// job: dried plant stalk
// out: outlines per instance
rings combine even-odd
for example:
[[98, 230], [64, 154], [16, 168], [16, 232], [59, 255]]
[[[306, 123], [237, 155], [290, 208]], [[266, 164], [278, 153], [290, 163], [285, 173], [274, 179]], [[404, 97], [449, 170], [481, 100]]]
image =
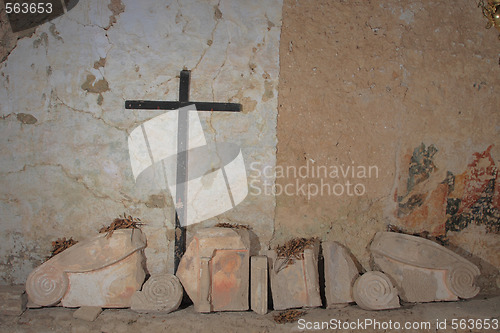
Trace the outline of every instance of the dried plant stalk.
[[59, 238], [55, 241], [52, 242], [52, 249], [51, 254], [47, 259], [47, 260], [62, 252], [68, 248], [79, 242], [75, 240], [73, 240], [72, 236], [70, 239], [66, 240], [65, 236], [64, 238]]
[[304, 249], [312, 247], [315, 243], [319, 241], [317, 237], [307, 239], [305, 238], [296, 238], [292, 239], [283, 245], [276, 248], [277, 258], [287, 258], [291, 259], [294, 258], [299, 260], [303, 259], [303, 253]]
[[287, 310], [273, 316], [275, 322], [281, 324], [295, 322], [297, 319], [306, 314], [306, 312], [305, 311], [295, 310]]
[[234, 224], [222, 222], [216, 224], [215, 227], [225, 228], [242, 229], [248, 230], [251, 228], [247, 225]]
[[117, 218], [115, 218], [113, 222], [107, 227], [102, 227], [99, 231], [99, 233], [107, 233], [105, 238], [110, 238], [115, 230], [122, 229], [138, 229], [145, 223], [142, 223], [141, 219], [132, 217], [133, 216], [129, 215], [127, 216], [124, 212], [123, 216], [124, 217], [120, 216]]

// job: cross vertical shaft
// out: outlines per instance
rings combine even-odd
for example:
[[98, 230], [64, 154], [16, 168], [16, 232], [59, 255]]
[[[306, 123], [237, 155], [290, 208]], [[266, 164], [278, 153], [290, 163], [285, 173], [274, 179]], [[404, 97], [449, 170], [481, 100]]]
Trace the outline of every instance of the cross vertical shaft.
[[129, 100], [125, 101], [125, 109], [153, 110], [175, 110], [179, 109], [178, 119], [177, 140], [176, 190], [175, 201], [175, 239], [174, 262], [174, 271], [176, 272], [180, 261], [186, 249], [187, 201], [188, 185], [189, 175], [188, 177], [189, 125], [189, 111], [181, 108], [194, 104], [197, 111], [207, 111], [214, 112], [218, 111], [231, 112], [237, 112], [242, 111], [242, 105], [237, 103], [197, 102], [189, 102], [190, 73], [189, 69], [180, 71], [179, 97], [179, 101], [159, 101], [137, 100]]

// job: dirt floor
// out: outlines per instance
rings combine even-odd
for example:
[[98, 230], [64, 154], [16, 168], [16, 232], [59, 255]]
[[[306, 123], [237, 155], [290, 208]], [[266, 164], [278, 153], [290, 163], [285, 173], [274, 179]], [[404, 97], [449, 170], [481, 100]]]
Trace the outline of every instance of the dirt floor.
[[[28, 309], [21, 317], [9, 316], [0, 316], [0, 332], [83, 332], [250, 332], [297, 332], [314, 330], [315, 325], [324, 325], [328, 322], [328, 327], [324, 326], [324, 331], [341, 332], [498, 332], [499, 329], [477, 329], [479, 324], [499, 325], [500, 313], [500, 296], [480, 296], [468, 301], [405, 305], [401, 309], [386, 311], [365, 311], [354, 305], [338, 309], [307, 309], [305, 315], [291, 323], [279, 324], [274, 321], [273, 316], [281, 312], [274, 311], [262, 316], [252, 312], [233, 312], [202, 314], [195, 313], [192, 306], [167, 314], [140, 314], [128, 309], [106, 309], [93, 323], [73, 318], [74, 309], [57, 308]], [[412, 329], [403, 329], [406, 323], [423, 327], [427, 322], [430, 328]], [[441, 329], [436, 329], [437, 320], [440, 324]], [[344, 324], [355, 329], [344, 328]], [[402, 326], [398, 331], [397, 327], [398, 323]], [[442, 324], [446, 319], [446, 328]], [[454, 323], [459, 329], [453, 329]]]

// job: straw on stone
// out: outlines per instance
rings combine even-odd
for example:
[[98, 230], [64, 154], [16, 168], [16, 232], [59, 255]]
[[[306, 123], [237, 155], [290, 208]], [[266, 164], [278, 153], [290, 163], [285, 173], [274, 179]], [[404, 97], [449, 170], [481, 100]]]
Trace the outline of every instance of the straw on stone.
[[225, 228], [242, 229], [249, 230], [250, 228], [248, 225], [234, 224], [224, 222], [220, 222], [215, 225], [215, 227]]
[[115, 218], [113, 222], [107, 227], [102, 227], [99, 231], [99, 233], [107, 233], [105, 238], [110, 238], [115, 230], [122, 229], [139, 229], [143, 224], [140, 218], [136, 218], [129, 215], [127, 216], [124, 212], [123, 216], [124, 217], [120, 216], [117, 218]]
[[276, 248], [277, 258], [294, 258], [299, 260], [303, 259], [303, 255], [304, 249], [312, 247], [318, 240], [317, 236], [312, 238], [295, 238], [290, 240], [283, 245]]
[[79, 242], [75, 240], [73, 240], [72, 236], [70, 239], [66, 240], [65, 236], [64, 238], [59, 238], [55, 241], [52, 241], [52, 249], [51, 254], [47, 259], [47, 260], [62, 252], [68, 248]]

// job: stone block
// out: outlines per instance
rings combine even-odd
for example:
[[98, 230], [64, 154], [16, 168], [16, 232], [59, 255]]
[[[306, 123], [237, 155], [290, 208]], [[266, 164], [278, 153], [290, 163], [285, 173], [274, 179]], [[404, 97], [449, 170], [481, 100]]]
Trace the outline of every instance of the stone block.
[[270, 251], [268, 256], [270, 271], [270, 276], [273, 305], [275, 310], [283, 310], [291, 308], [314, 307], [318, 307], [322, 305], [319, 289], [318, 260], [319, 245], [315, 244], [312, 248], [305, 248], [303, 254], [303, 259], [294, 259], [278, 258], [275, 250]]
[[139, 251], [133, 253], [125, 259], [101, 269], [85, 272], [67, 273], [70, 287], [60, 302], [65, 307], [95, 306], [110, 308], [115, 308], [130, 307], [132, 295], [139, 289], [145, 279], [145, 275], [143, 269], [144, 255]]
[[243, 311], [248, 310], [249, 268], [249, 255], [250, 243], [248, 231], [243, 229], [223, 228], [206, 228], [198, 231], [194, 236], [181, 260], [176, 274], [194, 304], [195, 311], [201, 312], [222, 311]]
[[475, 285], [475, 280], [480, 274], [479, 268], [459, 255], [432, 241], [419, 237], [397, 233], [385, 232], [380, 232], [375, 235], [370, 247], [371, 252], [375, 266], [389, 276], [397, 286], [401, 299], [407, 302], [453, 301], [462, 298], [472, 298], [479, 292], [479, 288]]
[[358, 306], [366, 310], [382, 310], [398, 308], [400, 307], [398, 293], [392, 282], [388, 276], [381, 272], [375, 271], [369, 271], [364, 274], [355, 281], [353, 288], [353, 297]]
[[18, 316], [22, 314], [26, 310], [27, 298], [25, 291], [24, 285], [18, 285], [10, 286], [2, 285], [0, 288], [0, 315], [9, 315]]
[[83, 306], [76, 310], [73, 315], [74, 318], [80, 319], [88, 321], [95, 321], [95, 320], [102, 312], [103, 311], [101, 307], [87, 306]]
[[139, 229], [123, 229], [114, 231], [111, 237], [101, 234], [89, 240], [80, 242], [50, 259], [29, 274], [26, 284], [26, 289], [30, 302], [34, 306], [50, 306], [60, 303], [66, 307], [97, 306], [95, 307], [118, 308], [129, 307], [132, 295], [140, 288], [145, 278], [143, 249], [147, 246], [145, 237]]
[[251, 280], [250, 284], [251, 302], [251, 309], [255, 312], [259, 314], [266, 314], [268, 310], [268, 260], [266, 256], [251, 256]]
[[336, 307], [350, 303], [354, 301], [352, 294], [352, 288], [359, 275], [359, 269], [350, 251], [340, 244], [336, 242], [322, 242], [323, 255], [324, 259], [325, 289], [325, 294], [328, 307]]
[[131, 309], [137, 312], [147, 313], [152, 312], [157, 312], [168, 313], [176, 310], [179, 306], [183, 297], [183, 289], [179, 280], [175, 275], [169, 274], [157, 274], [151, 276], [144, 284], [141, 291], [137, 291], [132, 297], [131, 304]]

